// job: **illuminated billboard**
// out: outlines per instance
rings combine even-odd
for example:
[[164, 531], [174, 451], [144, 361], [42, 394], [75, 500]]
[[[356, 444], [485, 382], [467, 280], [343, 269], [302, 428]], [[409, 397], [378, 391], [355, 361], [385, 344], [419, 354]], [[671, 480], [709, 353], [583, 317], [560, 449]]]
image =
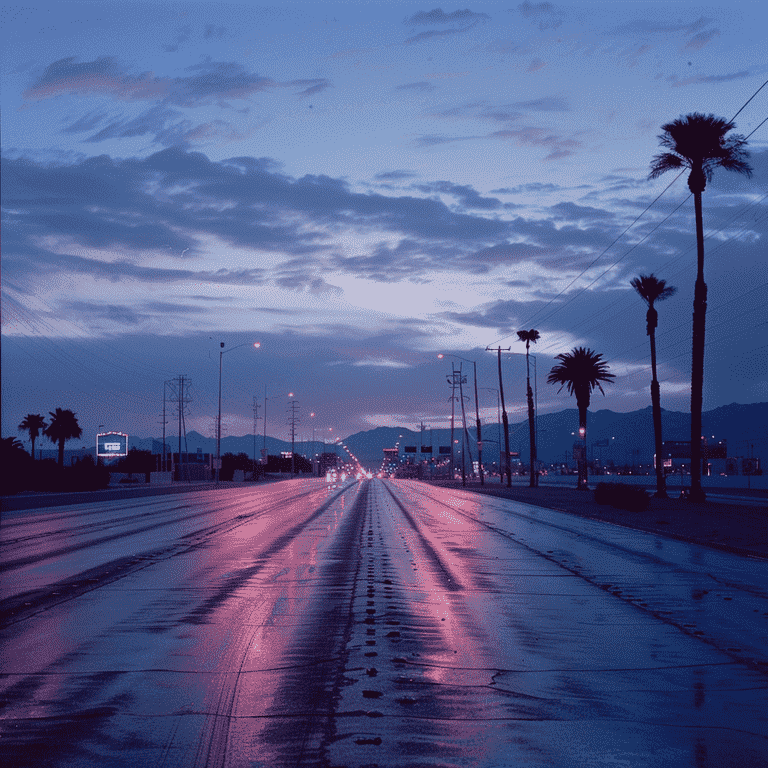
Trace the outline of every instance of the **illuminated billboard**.
[[97, 456], [104, 458], [123, 457], [128, 455], [128, 435], [120, 432], [97, 433]]

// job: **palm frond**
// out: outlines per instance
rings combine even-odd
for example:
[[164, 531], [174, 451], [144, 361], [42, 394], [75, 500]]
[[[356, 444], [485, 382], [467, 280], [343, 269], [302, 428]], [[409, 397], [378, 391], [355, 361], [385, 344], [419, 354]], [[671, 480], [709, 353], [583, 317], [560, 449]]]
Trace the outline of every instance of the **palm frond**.
[[610, 383], [615, 377], [609, 370], [609, 366], [602, 358], [603, 356], [590, 349], [580, 347], [574, 349], [569, 353], [561, 353], [554, 358], [561, 362], [552, 368], [547, 379], [548, 383], [561, 384], [560, 390], [566, 385], [570, 395], [581, 389], [586, 389], [590, 392], [597, 387], [603, 392], [600, 382]]
[[667, 285], [665, 280], [657, 278], [652, 272], [650, 275], [641, 275], [631, 280], [630, 284], [650, 308], [655, 302], [664, 300], [674, 295], [677, 291], [676, 287]]
[[540, 334], [538, 330], [534, 329], [524, 330], [517, 331], [517, 333], [519, 340], [528, 343], [532, 342], [535, 343], [539, 340]]
[[663, 153], [653, 157], [651, 164], [651, 168], [648, 179], [652, 180], [657, 178], [668, 171], [681, 168], [686, 167], [685, 161], [677, 155], [670, 153]]
[[750, 176], [753, 170], [746, 160], [749, 156], [745, 148], [747, 143], [745, 138], [738, 134], [727, 135], [735, 126], [733, 122], [712, 115], [694, 112], [662, 126], [663, 133], [658, 136], [660, 146], [672, 151], [656, 155], [652, 160], [649, 178], [653, 180], [668, 170], [685, 166], [694, 170], [698, 168], [704, 172], [707, 180], [711, 180], [714, 169], [720, 167]]

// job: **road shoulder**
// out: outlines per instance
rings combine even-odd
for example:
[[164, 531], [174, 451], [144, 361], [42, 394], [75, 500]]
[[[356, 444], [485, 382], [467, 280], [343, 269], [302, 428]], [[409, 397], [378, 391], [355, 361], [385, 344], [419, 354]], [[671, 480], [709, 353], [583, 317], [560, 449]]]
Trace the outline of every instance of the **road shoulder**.
[[738, 554], [768, 559], [768, 506], [731, 505], [717, 501], [709, 501], [702, 504], [680, 499], [651, 499], [646, 512], [631, 512], [595, 503], [593, 490], [581, 491], [576, 489], [541, 485], [538, 489], [521, 486], [509, 488], [495, 484], [461, 486], [456, 482], [451, 487], [478, 493], [483, 493], [539, 506], [587, 518], [620, 525], [638, 530], [667, 536], [684, 541], [712, 547]]

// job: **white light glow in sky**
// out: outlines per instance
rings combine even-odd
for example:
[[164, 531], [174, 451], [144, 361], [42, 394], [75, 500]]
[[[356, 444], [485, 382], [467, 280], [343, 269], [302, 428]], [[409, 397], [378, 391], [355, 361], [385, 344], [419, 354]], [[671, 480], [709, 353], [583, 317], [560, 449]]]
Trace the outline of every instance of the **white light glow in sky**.
[[[210, 435], [217, 403], [219, 341], [230, 347], [258, 338], [263, 346], [225, 356], [225, 426], [248, 431], [253, 395], [276, 398], [272, 434], [287, 436], [280, 398], [290, 388], [317, 425], [343, 435], [376, 425], [446, 424], [443, 350], [477, 361], [481, 387], [499, 386], [489, 344], [512, 348], [506, 359], [511, 414], [525, 409], [518, 329], [536, 327], [543, 335], [536, 347], [541, 412], [575, 406], [572, 400], [544, 382], [555, 355], [582, 344], [603, 354], [618, 378], [591, 406], [627, 412], [649, 405], [649, 354], [644, 305], [628, 284], [634, 276], [653, 272], [679, 290], [659, 308], [658, 355], [664, 409], [689, 411], [691, 309], [696, 258], [693, 211], [685, 176], [647, 180], [662, 124], [694, 110], [736, 120], [736, 132], [749, 137], [751, 179], [718, 170], [704, 193], [708, 306], [704, 408], [768, 400], [765, 340], [768, 321], [768, 122], [768, 10], [760, 3], [574, 2], [479, 2], [460, 6], [410, 2], [281, 2], [278, 7], [212, 2], [59, 2], [6, 5], [2, 13], [3, 395], [2, 435], [15, 434], [24, 415], [70, 407], [88, 435], [100, 424], [141, 436], [157, 435], [164, 380], [186, 373], [195, 385], [188, 425]], [[493, 419], [496, 398], [488, 392], [484, 410]]]

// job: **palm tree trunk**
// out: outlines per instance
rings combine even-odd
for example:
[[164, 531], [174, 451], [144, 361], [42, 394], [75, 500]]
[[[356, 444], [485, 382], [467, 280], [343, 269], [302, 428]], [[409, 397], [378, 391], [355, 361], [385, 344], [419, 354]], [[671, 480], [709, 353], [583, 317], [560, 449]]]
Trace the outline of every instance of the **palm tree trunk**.
[[498, 363], [499, 385], [504, 433], [505, 445], [505, 469], [507, 476], [507, 487], [511, 487], [511, 469], [510, 456], [509, 433], [509, 423], [504, 401], [501, 364], [501, 347], [498, 350]]
[[528, 409], [529, 431], [530, 453], [530, 478], [529, 487], [533, 488], [537, 487], [537, 472], [536, 468], [537, 458], [536, 454], [535, 431], [533, 393], [528, 379], [527, 384], [527, 401]]
[[35, 445], [35, 436], [31, 435], [30, 437], [31, 441], [31, 452], [32, 460], [34, 461], [35, 459], [35, 455], [34, 451]]
[[59, 440], [58, 451], [58, 465], [63, 468], [64, 462], [64, 448], [65, 442], [63, 438]]
[[534, 417], [533, 392], [530, 386], [529, 358], [528, 344], [526, 343], [527, 390], [527, 399], [529, 427], [530, 457], [530, 478], [529, 487], [533, 488], [537, 486], [538, 474], [536, 470], [536, 451]]
[[705, 496], [701, 484], [702, 454], [701, 450], [704, 364], [705, 326], [707, 303], [707, 287], [704, 281], [704, 242], [701, 191], [694, 191], [698, 261], [694, 300], [692, 344], [691, 401], [691, 501], [705, 501]]
[[586, 449], [587, 441], [587, 411], [588, 405], [578, 403], [579, 417], [579, 432], [582, 439], [581, 454], [578, 464], [578, 489], [583, 490], [588, 490], [588, 474]]
[[657, 373], [655, 334], [655, 328], [651, 328], [650, 333], [652, 376], [651, 389], [652, 409], [655, 440], [656, 466], [656, 483], [657, 487], [655, 497], [660, 498], [668, 498], [666, 490], [662, 450], [662, 431], [660, 397], [660, 390]]

